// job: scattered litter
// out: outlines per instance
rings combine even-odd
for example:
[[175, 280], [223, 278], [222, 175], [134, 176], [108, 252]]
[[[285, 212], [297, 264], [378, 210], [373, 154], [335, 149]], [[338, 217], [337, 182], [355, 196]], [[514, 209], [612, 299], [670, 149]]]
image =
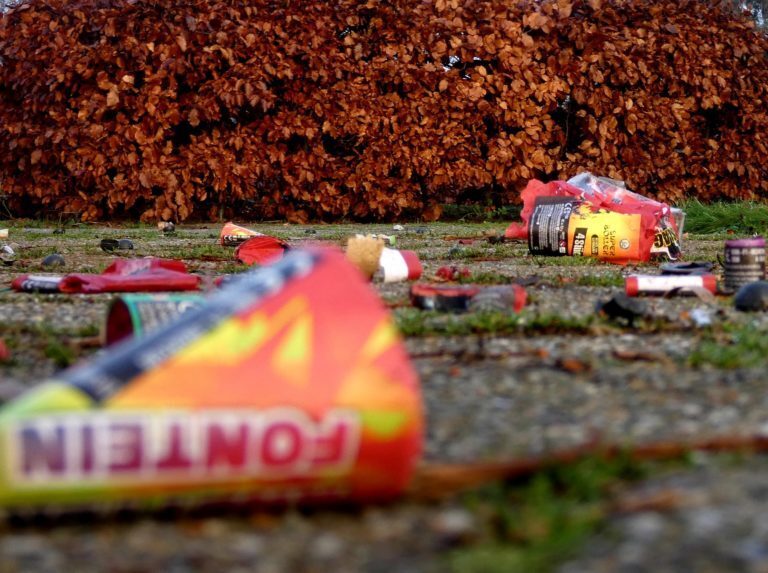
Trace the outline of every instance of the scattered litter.
[[133, 250], [134, 246], [133, 242], [129, 239], [102, 239], [100, 243], [100, 248], [105, 252], [113, 252], [117, 250]]
[[592, 364], [584, 360], [573, 357], [564, 357], [556, 360], [555, 365], [558, 368], [567, 372], [575, 374], [590, 372], [592, 369]]
[[346, 253], [348, 259], [370, 280], [377, 278], [387, 283], [409, 280], [415, 280], [421, 277], [423, 270], [417, 254], [413, 251], [385, 248], [383, 238], [372, 235], [357, 235], [348, 239]]
[[61, 254], [55, 253], [49, 255], [45, 257], [41, 263], [43, 267], [49, 267], [64, 266], [65, 264], [65, 259]]
[[8, 238], [9, 236], [9, 230], [6, 228], [2, 229], [0, 229], [0, 238]]
[[239, 244], [235, 251], [235, 258], [239, 261], [247, 265], [259, 264], [262, 265], [271, 263], [281, 258], [285, 252], [289, 250], [289, 246], [283, 241], [267, 235], [252, 237]]
[[476, 239], [472, 239], [464, 238], [457, 241], [459, 245], [473, 245], [476, 241]]
[[424, 310], [448, 312], [465, 312], [469, 310], [470, 300], [480, 291], [480, 287], [475, 285], [445, 285], [413, 284], [410, 290], [410, 296], [413, 306]]
[[768, 310], [768, 281], [761, 280], [744, 285], [740, 288], [736, 294], [734, 300], [734, 305], [737, 310], [749, 312], [752, 311], [763, 311]]
[[371, 280], [379, 268], [379, 262], [384, 248], [384, 244], [383, 240], [371, 236], [357, 235], [348, 239], [346, 249], [346, 256], [363, 274], [367, 279]]
[[703, 289], [712, 294], [717, 293], [717, 281], [715, 275], [700, 275], [630, 275], [625, 278], [625, 290], [627, 295], [633, 297], [642, 295], [655, 296], [680, 295], [696, 295], [695, 289]]
[[530, 252], [536, 255], [561, 256], [587, 256], [622, 264], [635, 261], [647, 261], [653, 256], [676, 260], [680, 257], [679, 235], [684, 213], [675, 214], [669, 206], [634, 193], [614, 181], [584, 173], [570, 180], [545, 183], [535, 180], [530, 181], [521, 196], [524, 203], [520, 223], [512, 223], [505, 232], [506, 237], [512, 239], [527, 239]]
[[700, 328], [707, 327], [712, 325], [712, 314], [710, 309], [698, 307], [690, 311], [690, 317], [696, 327]]
[[442, 281], [456, 281], [469, 278], [472, 275], [468, 267], [459, 267], [455, 265], [446, 266], [448, 265], [439, 267], [435, 274], [435, 280]]
[[[708, 288], [695, 286], [687, 289], [686, 295], [688, 292], [691, 294], [698, 297], [701, 301], [709, 303], [715, 302], [717, 289], [714, 292]], [[671, 294], [666, 296], [670, 296]]]
[[417, 254], [413, 251], [392, 249], [384, 247], [382, 250], [379, 261], [379, 268], [374, 277], [379, 277], [386, 283], [417, 280], [421, 277], [423, 270], [422, 266]]
[[625, 321], [630, 327], [634, 327], [634, 321], [639, 318], [645, 315], [647, 311], [647, 306], [645, 302], [639, 299], [630, 297], [622, 292], [605, 301], [598, 301], [596, 308], [597, 312], [612, 320]]
[[10, 356], [10, 352], [7, 347], [3, 339], [1, 337], [0, 340], [0, 362], [6, 361], [9, 360]]
[[636, 361], [647, 361], [651, 362], [662, 361], [666, 361], [667, 357], [662, 355], [646, 351], [630, 349], [614, 349], [612, 355], [619, 360]]
[[426, 310], [432, 310], [448, 312], [485, 311], [508, 311], [519, 312], [525, 305], [527, 296], [525, 290], [520, 285], [503, 285], [487, 287], [481, 287], [477, 285], [435, 285], [422, 283], [411, 285], [410, 296], [413, 306]]
[[267, 236], [261, 233], [235, 224], [231, 222], [225, 223], [220, 232], [220, 242], [222, 246], [236, 247], [250, 238], [255, 237], [260, 237]]
[[712, 262], [669, 262], [661, 265], [660, 268], [662, 275], [706, 275], [710, 274], [714, 266]]
[[160, 221], [157, 225], [158, 229], [164, 234], [171, 234], [175, 233], [175, 223], [168, 221]]
[[[388, 500], [403, 493], [411, 482], [423, 448], [424, 419], [418, 379], [390, 317], [377, 296], [339, 252], [331, 251], [295, 251], [276, 263], [244, 274], [225, 288], [156, 330], [112, 346], [86, 363], [61, 372], [1, 408], [4, 457], [13, 451], [18, 458], [37, 462], [18, 465], [19, 478], [0, 482], [0, 506], [73, 510], [103, 503], [157, 507], [158, 502], [189, 504], [223, 492], [235, 492], [234, 498], [275, 503]], [[151, 437], [153, 443], [170, 445], [171, 449], [141, 447]], [[22, 421], [24, 431], [9, 431]]]
[[372, 233], [371, 237], [383, 240], [385, 244], [391, 246], [395, 246], [397, 242], [397, 239], [395, 235], [373, 234]]
[[507, 311], [511, 309], [515, 312], [520, 312], [525, 305], [527, 297], [526, 291], [519, 285], [513, 284], [511, 285], [501, 285], [482, 288], [471, 300], [469, 306], [469, 310], [478, 312]]
[[15, 252], [11, 246], [7, 245], [3, 245], [0, 249], [0, 262], [7, 266], [11, 266], [16, 260], [16, 256]]
[[12, 288], [18, 291], [30, 293], [60, 293], [60, 286], [61, 282], [64, 277], [63, 275], [23, 275], [16, 278], [12, 283]]
[[523, 277], [518, 278], [513, 280], [513, 283], [524, 287], [527, 286], [532, 286], [536, 285], [541, 282], [542, 278], [538, 275], [530, 275]]
[[404, 226], [399, 224], [397, 224], [393, 225], [393, 231], [401, 232], [405, 230], [405, 228]]
[[205, 300], [202, 295], [190, 294], [130, 294], [116, 298], [110, 305], [107, 312], [104, 330], [104, 343], [109, 346], [126, 338], [134, 336], [142, 336], [169, 322], [179, 315], [202, 304]]
[[763, 280], [766, 275], [766, 255], [765, 240], [762, 236], [748, 239], [731, 240], [725, 241], [724, 263], [724, 281], [726, 290], [736, 290], [749, 283]]
[[199, 290], [200, 276], [188, 274], [185, 264], [181, 261], [148, 257], [147, 258], [125, 259], [116, 260], [100, 274], [75, 273], [61, 276], [22, 275], [13, 280], [12, 289], [23, 292], [74, 293], [89, 294], [111, 292], [161, 292]]

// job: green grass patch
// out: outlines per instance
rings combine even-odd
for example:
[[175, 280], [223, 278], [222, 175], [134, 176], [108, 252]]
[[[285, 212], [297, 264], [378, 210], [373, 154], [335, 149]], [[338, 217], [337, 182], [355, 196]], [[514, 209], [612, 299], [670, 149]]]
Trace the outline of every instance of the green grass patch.
[[575, 318], [551, 314], [532, 316], [526, 313], [515, 314], [511, 312], [469, 312], [461, 314], [444, 313], [432, 311], [424, 311], [414, 308], [400, 308], [393, 311], [396, 326], [404, 336], [418, 337], [429, 336], [453, 336], [491, 334], [495, 335], [532, 333], [545, 334], [559, 333], [580, 334], [588, 333], [595, 319], [593, 315]]
[[549, 257], [541, 256], [527, 256], [519, 258], [519, 262], [540, 266], [566, 266], [570, 267], [591, 266], [598, 266], [611, 264], [599, 260], [593, 257], [573, 256], [553, 256]]
[[457, 282], [461, 284], [499, 285], [510, 284], [514, 277], [491, 271], [472, 272], [469, 277], [459, 277]]
[[592, 274], [577, 276], [573, 283], [579, 286], [606, 287], [622, 287], [625, 283], [625, 277], [620, 273], [612, 273], [608, 274]]
[[768, 331], [760, 328], [753, 324], [743, 325], [725, 324], [718, 332], [713, 331], [705, 335], [689, 356], [689, 364], [694, 367], [711, 366], [722, 369], [749, 368], [764, 367], [768, 353]]
[[482, 520], [484, 539], [481, 543], [452, 551], [447, 557], [448, 569], [456, 573], [543, 573], [551, 570], [559, 563], [573, 554], [586, 538], [599, 530], [607, 515], [605, 500], [616, 490], [627, 483], [645, 477], [648, 472], [648, 466], [632, 460], [627, 455], [611, 460], [588, 458], [571, 464], [555, 466], [538, 473], [523, 483], [505, 482], [493, 484], [465, 495], [463, 500], [469, 510]]
[[495, 207], [479, 205], [444, 205], [440, 221], [484, 222], [511, 222], [519, 219], [522, 205], [511, 206]]
[[717, 202], [706, 204], [694, 199], [686, 202], [680, 206], [686, 213], [684, 231], [691, 234], [704, 235], [719, 233], [731, 233], [737, 235], [768, 234], [768, 204], [752, 202]]

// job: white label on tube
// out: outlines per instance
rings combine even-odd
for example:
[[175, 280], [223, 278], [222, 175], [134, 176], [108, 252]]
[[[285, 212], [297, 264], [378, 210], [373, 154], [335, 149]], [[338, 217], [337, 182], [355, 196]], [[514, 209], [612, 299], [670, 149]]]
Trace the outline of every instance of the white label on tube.
[[660, 276], [636, 275], [638, 292], [665, 292], [682, 288], [705, 287], [702, 275], [664, 275]]

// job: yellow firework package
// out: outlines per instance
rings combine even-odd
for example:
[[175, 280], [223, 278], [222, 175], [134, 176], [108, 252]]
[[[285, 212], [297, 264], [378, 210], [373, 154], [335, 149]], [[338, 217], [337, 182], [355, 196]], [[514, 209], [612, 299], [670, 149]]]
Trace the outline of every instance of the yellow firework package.
[[543, 255], [566, 255], [591, 257], [618, 262], [642, 259], [643, 245], [642, 218], [640, 214], [625, 214], [602, 210], [593, 211], [589, 203], [562, 197], [538, 197], [532, 214], [528, 230], [529, 248], [532, 254]]

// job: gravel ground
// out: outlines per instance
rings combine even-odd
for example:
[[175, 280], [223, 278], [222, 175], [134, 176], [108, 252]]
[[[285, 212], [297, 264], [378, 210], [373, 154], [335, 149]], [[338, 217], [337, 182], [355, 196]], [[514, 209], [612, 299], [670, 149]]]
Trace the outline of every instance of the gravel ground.
[[[657, 272], [653, 265], [619, 267], [600, 263], [530, 257], [524, 245], [487, 243], [481, 236], [504, 225], [451, 225], [409, 226], [398, 237], [398, 246], [419, 251], [428, 278], [444, 263], [469, 268], [472, 273], [496, 273], [504, 280], [527, 278], [530, 304], [523, 312], [523, 326], [555, 314], [582, 326], [561, 332], [532, 328], [504, 335], [412, 336], [405, 341], [421, 379], [428, 420], [424, 463], [475, 462], [544, 453], [593, 442], [643, 443], [762, 432], [768, 419], [768, 384], [763, 363], [745, 368], [690, 367], [690, 358], [705, 338], [734, 325], [766, 331], [768, 317], [735, 312], [726, 296], [709, 302], [695, 298], [648, 299], [644, 327], [634, 328], [594, 318], [596, 303], [621, 291], [616, 285], [631, 272]], [[0, 540], [0, 573], [59, 571], [259, 571], [420, 572], [448, 570], [446, 551], [482, 543], [488, 524], [456, 497], [437, 504], [403, 501], [386, 506], [273, 513], [247, 512], [209, 516], [140, 516], [125, 520], [68, 521], [31, 525], [7, 524]], [[768, 571], [768, 490], [762, 485], [768, 462], [759, 455], [738, 461], [708, 458], [673, 475], [653, 476], [625, 495], [650, 496], [652, 492], [674, 490], [684, 502], [678, 508], [615, 515], [560, 571]], [[40, 339], [63, 342], [84, 358], [96, 351], [91, 341], [102, 322], [109, 296], [35, 296], [0, 292], [0, 337], [12, 338], [13, 361], [0, 365], [0, 399], [6, 400], [53, 373], [59, 367]], [[0, 268], [0, 289], [20, 272], [39, 272], [41, 257], [56, 250], [69, 261], [63, 271], [102, 269], [111, 259], [98, 250], [98, 237], [134, 237], [137, 254], [168, 256], [214, 243], [218, 228], [181, 228], [174, 238], [157, 236], [147, 229], [81, 228], [56, 236], [48, 229], [15, 230], [19, 260], [14, 267]], [[353, 232], [393, 233], [389, 226], [329, 226], [325, 227], [255, 226], [297, 244], [310, 240], [339, 240]], [[197, 273], [212, 274], [226, 267], [228, 252], [215, 246], [186, 260]], [[723, 242], [703, 239], [686, 242], [687, 258], [713, 261]], [[407, 284], [379, 286], [383, 299], [394, 308], [407, 304]], [[697, 310], [706, 312], [713, 326], [698, 327], [693, 317]], [[442, 321], [461, 320], [452, 316], [427, 318], [438, 331]], [[458, 237], [475, 237], [473, 244], [458, 244]]]

